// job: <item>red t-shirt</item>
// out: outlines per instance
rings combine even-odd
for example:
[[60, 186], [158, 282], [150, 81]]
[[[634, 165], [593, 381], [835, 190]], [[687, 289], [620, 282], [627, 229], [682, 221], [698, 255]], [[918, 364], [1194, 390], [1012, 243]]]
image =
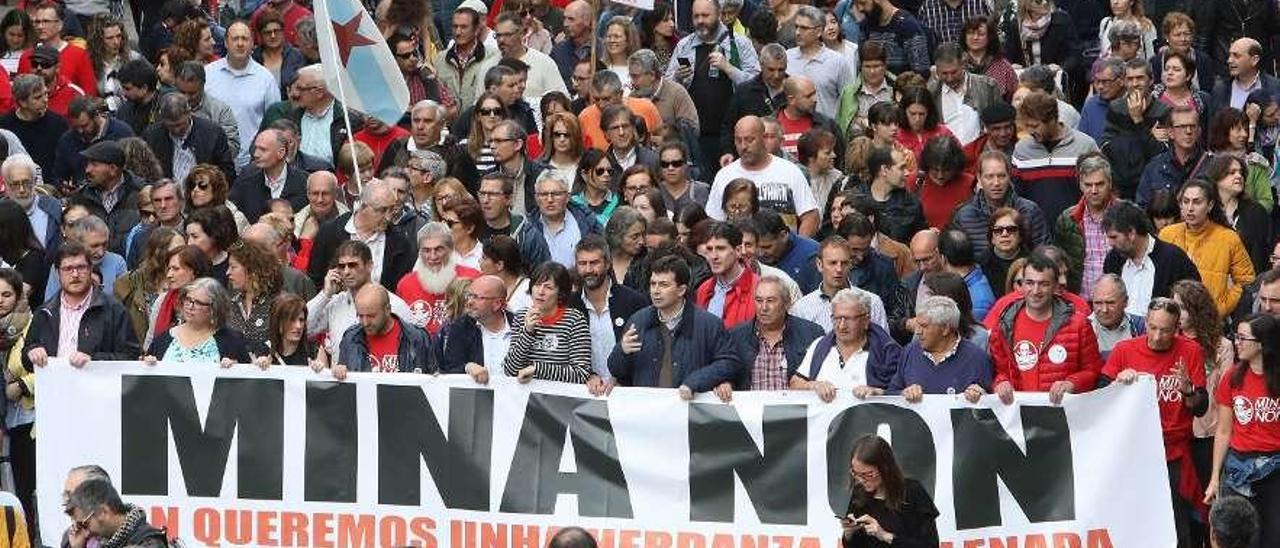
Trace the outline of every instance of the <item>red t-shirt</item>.
[[782, 149], [789, 154], [791, 158], [799, 159], [798, 150], [798, 140], [803, 134], [813, 127], [812, 118], [807, 118], [793, 119], [786, 115], [786, 111], [782, 110], [777, 113], [777, 118], [782, 130]]
[[[406, 320], [413, 324], [426, 330], [433, 335], [437, 335], [444, 325], [450, 321], [446, 292], [430, 293], [422, 284], [416, 272], [409, 272], [398, 282], [396, 292], [408, 305], [411, 315]], [[479, 272], [468, 267], [456, 266], [455, 271], [457, 279], [472, 279], [479, 276]]]
[[973, 197], [974, 189], [974, 179], [971, 175], [962, 172], [942, 186], [928, 181], [928, 177], [918, 177], [908, 185], [910, 192], [916, 193], [921, 202], [926, 220], [929, 226], [941, 230], [947, 226], [955, 209], [961, 204]]
[[410, 133], [405, 129], [398, 126], [391, 126], [389, 131], [382, 135], [377, 135], [367, 129], [357, 132], [355, 136], [356, 140], [369, 146], [374, 155], [373, 165], [380, 165], [382, 156], [389, 144], [399, 138], [408, 136]]
[[1012, 343], [1011, 347], [1014, 364], [1021, 372], [1019, 385], [1015, 386], [1015, 390], [1038, 390], [1039, 384], [1037, 365], [1051, 320], [1038, 321], [1030, 317], [1024, 309], [1018, 312], [1013, 323]]
[[[1250, 370], [1246, 371], [1240, 387], [1232, 387], [1231, 382], [1234, 372], [1234, 368], [1225, 372], [1216, 390], [1215, 399], [1217, 404], [1232, 407], [1234, 421], [1230, 443], [1232, 449], [1242, 452], [1274, 452], [1280, 450], [1280, 398], [1269, 394], [1264, 377]], [[1235, 366], [1248, 368], [1248, 364], [1239, 364]], [[1226, 420], [1225, 416], [1218, 420]]]
[[370, 372], [400, 372], [398, 351], [401, 333], [400, 323], [393, 318], [389, 318], [391, 329], [382, 335], [368, 336], [368, 341]]
[[1193, 413], [1184, 404], [1183, 396], [1177, 388], [1178, 383], [1175, 372], [1180, 364], [1185, 369], [1193, 388], [1204, 388], [1207, 382], [1202, 351], [1194, 341], [1178, 335], [1169, 350], [1162, 352], [1151, 351], [1145, 336], [1123, 340], [1114, 347], [1102, 371], [1106, 377], [1114, 379], [1125, 369], [1151, 374], [1157, 379], [1158, 387], [1157, 397], [1167, 460], [1174, 460], [1187, 452], [1192, 434]]

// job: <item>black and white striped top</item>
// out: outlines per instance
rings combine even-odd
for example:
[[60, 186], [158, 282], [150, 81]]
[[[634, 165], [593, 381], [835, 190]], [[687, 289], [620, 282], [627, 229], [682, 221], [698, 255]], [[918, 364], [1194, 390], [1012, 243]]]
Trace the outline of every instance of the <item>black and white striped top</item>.
[[505, 373], [515, 377], [522, 368], [535, 365], [534, 379], [538, 379], [581, 384], [592, 374], [591, 361], [591, 336], [588, 322], [582, 311], [566, 307], [563, 317], [553, 325], [537, 325], [531, 331], [524, 328], [525, 311], [517, 313], [512, 326], [516, 331], [503, 365]]

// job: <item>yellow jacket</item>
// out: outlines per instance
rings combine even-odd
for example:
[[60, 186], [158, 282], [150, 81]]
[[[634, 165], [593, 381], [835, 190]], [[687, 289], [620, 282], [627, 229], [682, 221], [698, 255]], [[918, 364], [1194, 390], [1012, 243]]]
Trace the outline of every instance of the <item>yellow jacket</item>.
[[1181, 222], [1167, 226], [1158, 234], [1161, 239], [1182, 249], [1191, 259], [1196, 266], [1203, 282], [1214, 299], [1220, 317], [1225, 317], [1234, 310], [1241, 296], [1243, 287], [1254, 280], [1255, 274], [1250, 258], [1238, 234], [1234, 231], [1209, 220], [1204, 228], [1194, 232]]

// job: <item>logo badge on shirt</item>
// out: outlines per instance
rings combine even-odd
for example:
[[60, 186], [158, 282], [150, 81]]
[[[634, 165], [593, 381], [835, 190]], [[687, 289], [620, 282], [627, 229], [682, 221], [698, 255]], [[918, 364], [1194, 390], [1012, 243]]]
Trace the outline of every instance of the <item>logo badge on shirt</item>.
[[1014, 345], [1013, 354], [1017, 367], [1022, 371], [1028, 371], [1034, 368], [1038, 360], [1039, 353], [1035, 343], [1028, 340], [1021, 340]]
[[1053, 344], [1048, 351], [1048, 356], [1051, 362], [1056, 365], [1064, 363], [1067, 358], [1067, 350], [1060, 344]]

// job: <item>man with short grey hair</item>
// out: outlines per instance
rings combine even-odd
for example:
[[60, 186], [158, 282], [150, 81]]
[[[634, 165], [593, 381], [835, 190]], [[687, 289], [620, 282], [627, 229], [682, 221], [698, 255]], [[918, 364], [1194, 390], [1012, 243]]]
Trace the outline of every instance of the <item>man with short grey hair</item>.
[[378, 168], [378, 173], [392, 166], [407, 167], [410, 154], [417, 150], [430, 150], [444, 158], [448, 166], [448, 175], [461, 181], [473, 191], [472, 185], [480, 176], [473, 159], [464, 147], [458, 144], [458, 140], [454, 134], [443, 136], [448, 109], [436, 101], [424, 100], [413, 105], [410, 111], [410, 135], [396, 140], [389, 144], [383, 155]]
[[797, 46], [787, 51], [788, 74], [792, 76], [805, 76], [812, 81], [817, 91], [817, 102], [816, 111], [828, 118], [835, 118], [841, 91], [847, 85], [852, 82], [854, 72], [845, 56], [825, 46], [822, 39], [822, 34], [825, 27], [825, 17], [820, 9], [809, 5], [800, 5], [794, 17], [795, 33]]
[[[327, 88], [323, 68], [317, 64], [300, 68], [293, 87], [297, 97], [294, 108], [287, 117], [299, 125], [301, 137], [299, 151], [332, 163], [336, 161], [338, 152], [347, 140], [347, 126], [344, 117], [344, 107]], [[358, 132], [362, 127], [362, 120], [355, 112], [349, 113], [352, 132]]]
[[288, 146], [282, 132], [269, 128], [258, 133], [252, 144], [252, 166], [244, 169], [231, 188], [229, 199], [245, 216], [252, 223], [269, 210], [269, 202], [274, 199], [283, 199], [289, 201], [295, 211], [307, 206], [307, 174], [286, 162]]
[[[242, 138], [241, 124], [231, 107], [222, 100], [206, 93], [207, 75], [204, 65], [197, 61], [186, 61], [173, 68], [174, 89], [186, 96], [195, 116], [201, 117], [218, 125], [226, 136], [233, 153], [236, 157], [237, 167], [245, 165], [241, 163], [242, 150], [247, 152], [251, 146], [247, 139]], [[248, 163], [247, 156], [244, 156], [244, 163]], [[256, 125], [248, 130], [256, 130]]]
[[978, 348], [959, 334], [960, 312], [955, 301], [946, 296], [932, 295], [917, 303], [915, 327], [918, 338], [904, 349], [899, 367], [887, 390], [870, 392], [874, 394], [880, 393], [901, 394], [910, 403], [920, 402], [924, 394], [953, 394], [963, 392], [970, 402], [974, 402], [990, 389], [993, 376], [992, 362], [985, 349]]
[[308, 205], [298, 210], [294, 217], [295, 235], [305, 238], [313, 238], [324, 223], [348, 212], [349, 208], [341, 201], [337, 199], [341, 190], [335, 174], [329, 171], [317, 171], [308, 176], [306, 185]]
[[1147, 162], [1166, 150], [1170, 129], [1161, 125], [1168, 117], [1172, 106], [1152, 96], [1152, 77], [1150, 65], [1145, 58], [1133, 58], [1125, 63], [1126, 92], [1111, 102], [1103, 137], [1097, 143], [1110, 162], [1117, 195], [1124, 197], [1133, 197]]
[[585, 235], [602, 233], [602, 229], [594, 214], [584, 207], [569, 201], [569, 185], [555, 176], [547, 176], [535, 183], [532, 203], [537, 205], [529, 211], [526, 221], [520, 227], [515, 238], [519, 244], [522, 258], [525, 264], [536, 265], [552, 260], [572, 269], [576, 267], [574, 252], [575, 245]]
[[441, 222], [430, 222], [423, 226], [417, 235], [419, 257], [412, 273], [403, 277], [396, 286], [396, 292], [409, 306], [411, 314], [405, 321], [425, 329], [433, 336], [437, 335], [443, 326], [450, 321], [447, 290], [450, 284], [457, 279], [473, 279], [480, 275], [477, 270], [458, 264], [454, 251], [454, 245], [451, 228]]
[[695, 131], [699, 131], [699, 121], [697, 108], [688, 92], [684, 87], [664, 78], [662, 68], [656, 54], [651, 49], [642, 49], [633, 53], [628, 59], [628, 69], [632, 87], [631, 96], [649, 99], [653, 102], [665, 124], [675, 127], [683, 123]]
[[[55, 154], [58, 140], [69, 129], [69, 125], [63, 117], [50, 113], [48, 90], [42, 78], [33, 74], [22, 74], [15, 77], [12, 82], [12, 90], [16, 110], [0, 118], [0, 128], [13, 132], [40, 168], [41, 173], [54, 174]], [[11, 148], [10, 154], [17, 152]]]
[[735, 388], [741, 390], [784, 390], [793, 384], [793, 376], [802, 362], [802, 358], [812, 342], [823, 336], [823, 329], [816, 324], [788, 313], [791, 303], [791, 297], [784, 281], [775, 275], [763, 275], [757, 280], [754, 292], [755, 310], [754, 318], [750, 321], [739, 324], [729, 331], [729, 336], [746, 367], [747, 375], [736, 383]]
[[830, 300], [830, 321], [834, 326], [832, 330], [809, 345], [802, 360], [796, 365], [790, 381], [790, 388], [800, 390], [807, 389], [815, 391], [824, 402], [831, 402], [838, 389], [848, 389], [865, 397], [872, 389], [885, 390], [896, 373], [901, 349], [885, 329], [870, 320], [872, 299], [855, 288], [846, 288], [838, 291]]
[[1107, 359], [1112, 349], [1120, 341], [1145, 334], [1145, 316], [1127, 313], [1128, 293], [1123, 281], [1118, 274], [1103, 274], [1093, 286], [1089, 304], [1092, 310], [1089, 319], [1098, 342], [1099, 351], [1103, 360]]
[[1053, 231], [1055, 244], [1062, 248], [1075, 268], [1067, 275], [1073, 288], [1078, 281], [1081, 295], [1089, 295], [1096, 280], [1102, 275], [1104, 259], [1111, 248], [1101, 224], [1106, 211], [1117, 199], [1110, 162], [1100, 153], [1091, 151], [1078, 159], [1076, 171], [1082, 198], [1077, 204], [1064, 210], [1056, 220]]
[[402, 277], [413, 269], [415, 258], [414, 247], [408, 237], [395, 230], [388, 230], [389, 224], [400, 211], [399, 204], [393, 191], [383, 182], [374, 180], [365, 184], [361, 191], [360, 199], [354, 211], [339, 216], [321, 227], [315, 238], [308, 274], [318, 286], [322, 284], [338, 246], [348, 240], [360, 241], [369, 247], [372, 258], [371, 278], [390, 290], [394, 290]]
[[568, 96], [568, 89], [556, 63], [550, 56], [538, 50], [528, 48], [524, 42], [526, 31], [524, 20], [519, 11], [503, 11], [497, 18], [494, 35], [503, 58], [517, 59], [529, 67], [524, 97], [532, 105], [537, 105], [541, 97], [552, 91], [558, 91]]
[[728, 109], [722, 123], [719, 140], [719, 147], [716, 151], [704, 150], [704, 154], [710, 157], [719, 158], [719, 166], [731, 162], [736, 153], [733, 140], [733, 128], [738, 119], [750, 115], [765, 117], [773, 116], [786, 105], [786, 99], [783, 88], [788, 72], [787, 50], [778, 44], [767, 44], [759, 52], [760, 73], [749, 81], [737, 86], [728, 104]]
[[39, 176], [39, 168], [29, 154], [15, 153], [7, 157], [0, 166], [0, 176], [5, 182], [4, 196], [18, 204], [26, 213], [36, 238], [42, 245], [47, 255], [51, 255], [60, 245], [61, 239], [59, 228], [62, 216], [62, 204], [55, 198], [36, 191], [36, 187], [42, 182]]

